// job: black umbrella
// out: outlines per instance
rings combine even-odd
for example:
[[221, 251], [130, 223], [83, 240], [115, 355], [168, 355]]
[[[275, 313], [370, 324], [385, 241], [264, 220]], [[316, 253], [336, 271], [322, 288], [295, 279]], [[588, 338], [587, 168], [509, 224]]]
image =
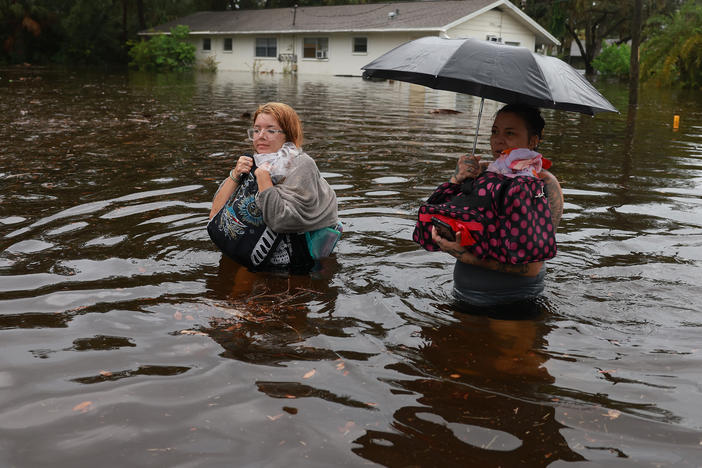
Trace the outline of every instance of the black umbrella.
[[433, 88], [478, 96], [482, 97], [473, 149], [474, 154], [484, 98], [507, 103], [521, 103], [537, 107], [550, 108], [593, 115], [600, 112], [619, 112], [578, 71], [559, 59], [534, 53], [523, 47], [504, 45], [472, 38], [448, 39], [437, 37], [424, 37], [401, 45], [381, 56], [363, 67], [365, 78], [393, 79], [422, 85]]

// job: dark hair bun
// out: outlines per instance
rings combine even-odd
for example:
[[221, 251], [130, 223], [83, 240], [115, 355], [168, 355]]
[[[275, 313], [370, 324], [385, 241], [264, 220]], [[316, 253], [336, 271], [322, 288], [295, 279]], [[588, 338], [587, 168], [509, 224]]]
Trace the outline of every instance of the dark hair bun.
[[529, 135], [537, 135], [541, 140], [543, 130], [545, 126], [545, 121], [541, 115], [539, 109], [525, 104], [507, 104], [498, 111], [498, 114], [505, 112], [513, 113], [521, 117], [525, 121]]

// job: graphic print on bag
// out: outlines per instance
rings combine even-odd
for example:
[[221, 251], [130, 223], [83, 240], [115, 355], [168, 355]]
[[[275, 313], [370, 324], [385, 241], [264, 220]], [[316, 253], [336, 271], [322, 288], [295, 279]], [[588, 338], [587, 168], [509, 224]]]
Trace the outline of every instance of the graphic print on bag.
[[255, 194], [250, 194], [239, 199], [234, 199], [233, 203], [224, 205], [229, 215], [219, 217], [219, 227], [225, 234], [230, 239], [234, 240], [245, 233], [249, 226], [257, 227], [263, 225], [263, 216], [262, 212], [258, 207], [255, 200]]
[[269, 269], [286, 269], [295, 274], [307, 274], [315, 265], [307, 247], [304, 234], [279, 234], [268, 227], [263, 220], [263, 214], [256, 201], [258, 187], [254, 173], [255, 167], [240, 179], [240, 184], [222, 208], [208, 223], [207, 229], [211, 239], [224, 254], [241, 264], [252, 270]]
[[[242, 177], [236, 190], [218, 213], [210, 221], [207, 228], [211, 239], [226, 255], [245, 266], [252, 268], [264, 266], [277, 248], [282, 246], [279, 240], [280, 235], [267, 228], [264, 222], [262, 210], [258, 206], [256, 202], [256, 196], [258, 189], [255, 175], [251, 172]], [[268, 231], [265, 242], [261, 242], [262, 237]]]

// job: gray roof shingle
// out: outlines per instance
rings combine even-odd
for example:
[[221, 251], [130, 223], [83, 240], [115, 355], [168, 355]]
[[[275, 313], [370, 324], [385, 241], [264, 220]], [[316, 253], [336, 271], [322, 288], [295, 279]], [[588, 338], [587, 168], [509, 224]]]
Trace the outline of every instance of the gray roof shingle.
[[[181, 24], [189, 26], [191, 33], [228, 33], [299, 32], [365, 31], [422, 30], [438, 30], [453, 22], [495, 3], [495, 0], [453, 0], [451, 1], [430, 1], [362, 4], [312, 7], [298, 7], [296, 12], [291, 8], [205, 12], [199, 12], [158, 26], [142, 33], [157, 32], [168, 32], [171, 27]], [[390, 12], [397, 12], [392, 19]]]

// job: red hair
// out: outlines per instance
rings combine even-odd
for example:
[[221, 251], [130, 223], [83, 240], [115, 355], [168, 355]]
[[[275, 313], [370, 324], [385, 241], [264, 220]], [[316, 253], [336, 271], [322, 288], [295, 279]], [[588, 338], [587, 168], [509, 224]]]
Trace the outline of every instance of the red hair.
[[286, 141], [292, 142], [296, 147], [301, 148], [303, 141], [303, 133], [301, 120], [293, 108], [286, 104], [277, 102], [269, 102], [258, 107], [253, 116], [254, 123], [257, 117], [262, 113], [270, 115], [274, 117], [286, 135]]

